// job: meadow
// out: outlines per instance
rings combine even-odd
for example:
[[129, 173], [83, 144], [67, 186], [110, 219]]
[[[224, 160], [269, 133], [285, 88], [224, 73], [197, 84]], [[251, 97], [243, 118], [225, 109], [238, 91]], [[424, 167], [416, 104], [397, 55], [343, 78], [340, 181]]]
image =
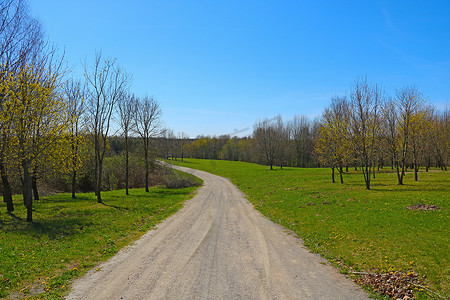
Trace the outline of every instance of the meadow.
[[181, 208], [185, 200], [192, 197], [196, 187], [177, 189], [168, 189], [160, 187], [154, 187], [147, 193], [142, 189], [130, 189], [130, 196], [125, 196], [125, 190], [102, 192], [103, 204], [97, 203], [94, 193], [78, 194], [76, 199], [72, 199], [70, 194], [61, 194], [44, 197], [34, 204], [34, 222], [30, 223], [26, 222], [26, 211], [19, 197], [15, 197], [15, 213], [7, 213], [4, 202], [0, 204], [0, 297], [11, 296], [15, 298], [46, 299], [59, 299], [67, 293], [70, 280], [82, 275], [89, 269], [106, 260], [115, 254], [123, 247], [136, 240], [146, 232]]
[[[172, 162], [175, 164], [202, 170], [228, 178], [246, 194], [250, 202], [265, 216], [289, 229], [303, 239], [304, 245], [312, 251], [320, 254], [343, 271], [357, 277], [359, 272], [384, 273], [400, 271], [404, 274], [417, 274], [422, 286], [415, 287], [415, 295], [419, 298], [450, 296], [450, 274], [449, 255], [450, 235], [449, 218], [450, 173], [438, 170], [423, 171], [419, 172], [419, 181], [415, 182], [413, 173], [406, 173], [404, 186], [397, 185], [396, 174], [389, 168], [381, 169], [373, 180], [371, 190], [366, 190], [363, 177], [360, 171], [350, 170], [344, 176], [344, 184], [331, 182], [331, 170], [326, 168], [287, 168], [271, 170], [267, 167], [249, 163], [213, 160], [185, 159], [184, 163]], [[427, 211], [407, 208], [419, 204], [437, 205], [440, 209]]]

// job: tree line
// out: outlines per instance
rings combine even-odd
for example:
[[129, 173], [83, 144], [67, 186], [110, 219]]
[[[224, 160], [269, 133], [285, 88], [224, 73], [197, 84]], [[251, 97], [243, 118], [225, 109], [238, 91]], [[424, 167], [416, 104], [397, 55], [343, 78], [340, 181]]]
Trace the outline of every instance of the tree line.
[[394, 96], [388, 96], [380, 85], [369, 83], [367, 78], [359, 78], [352, 84], [350, 96], [336, 96], [331, 99], [330, 105], [325, 108], [321, 117], [312, 121], [303, 115], [295, 116], [293, 120], [286, 122], [280, 116], [256, 122], [251, 136], [242, 138], [226, 136], [210, 137], [200, 136], [192, 140], [167, 136], [161, 146], [166, 158], [189, 157], [207, 159], [219, 159], [251, 162], [268, 165], [272, 169], [276, 166], [315, 167], [326, 166], [331, 168], [332, 179], [335, 183], [335, 171], [339, 172], [341, 184], [343, 182], [343, 175], [351, 167], [362, 171], [366, 188], [370, 190], [371, 178], [375, 178], [377, 170], [384, 167], [390, 167], [396, 171], [398, 184], [402, 185], [404, 176], [408, 168], [414, 171], [415, 180], [417, 181], [419, 168], [423, 166], [427, 172], [432, 166], [446, 171], [450, 156], [450, 114], [448, 108], [441, 112], [427, 103], [426, 99], [415, 86], [404, 87], [396, 91]]
[[[32, 221], [33, 201], [39, 199], [38, 182], [64, 182], [65, 186], [71, 185], [72, 198], [83, 184], [86, 190], [95, 190], [98, 202], [102, 203], [101, 192], [105, 187], [105, 164], [112, 155], [110, 139], [112, 135], [122, 135], [125, 140], [125, 171], [126, 193], [128, 193], [130, 149], [142, 159], [141, 169], [145, 170], [144, 184], [148, 192], [150, 172], [154, 155], [151, 142], [154, 137], [160, 134], [160, 120], [161, 112], [158, 102], [152, 97], [138, 97], [130, 92], [131, 76], [113, 59], [103, 58], [101, 53], [97, 53], [92, 63], [83, 63], [84, 78], [80, 80], [70, 78], [62, 55], [46, 40], [40, 23], [30, 15], [25, 0], [7, 0], [0, 3], [0, 164], [1, 184], [3, 199], [9, 212], [14, 211], [13, 194], [21, 191], [27, 212], [27, 221]], [[129, 147], [134, 142], [135, 148]], [[129, 137], [135, 139], [130, 143]]]

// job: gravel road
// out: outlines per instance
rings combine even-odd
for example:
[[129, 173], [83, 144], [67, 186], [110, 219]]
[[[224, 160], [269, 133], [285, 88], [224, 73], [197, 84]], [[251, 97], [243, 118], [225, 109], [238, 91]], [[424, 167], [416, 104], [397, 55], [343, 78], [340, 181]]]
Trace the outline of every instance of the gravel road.
[[183, 171], [196, 175], [204, 180], [204, 186], [199, 189], [196, 196], [186, 202], [184, 207], [174, 215], [160, 224], [156, 230], [151, 230], [131, 246], [124, 249], [108, 261], [90, 271], [83, 277], [73, 282], [72, 289], [67, 299], [368, 299], [368, 295], [357, 285], [329, 265], [327, 261], [303, 247], [301, 240], [282, 227], [270, 221], [255, 210], [241, 192], [233, 185], [227, 179], [201, 171], [178, 167]]

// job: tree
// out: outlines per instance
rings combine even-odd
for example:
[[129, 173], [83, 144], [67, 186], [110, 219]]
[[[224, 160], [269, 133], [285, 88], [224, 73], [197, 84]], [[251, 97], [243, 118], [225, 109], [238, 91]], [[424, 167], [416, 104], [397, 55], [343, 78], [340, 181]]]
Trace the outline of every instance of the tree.
[[275, 130], [275, 134], [276, 144], [277, 144], [275, 157], [278, 161], [281, 169], [283, 168], [283, 165], [287, 165], [289, 162], [289, 144], [291, 132], [289, 126], [285, 126], [281, 116], [277, 116], [273, 125]]
[[399, 156], [396, 167], [398, 180], [398, 185], [403, 185], [403, 179], [405, 174], [405, 170], [407, 162], [407, 158], [410, 144], [411, 144], [411, 134], [413, 117], [421, 108], [423, 101], [422, 96], [419, 92], [416, 87], [405, 87], [402, 89], [397, 91], [396, 95], [397, 101], [396, 101], [398, 108], [398, 129], [399, 141], [398, 148], [399, 146], [398, 154]]
[[178, 143], [180, 155], [181, 156], [181, 160], [182, 162], [184, 161], [184, 157], [186, 149], [186, 144], [189, 139], [189, 136], [184, 132], [180, 132], [182, 133], [178, 133], [179, 145]]
[[153, 138], [161, 133], [161, 125], [160, 121], [161, 111], [158, 104], [156, 100], [150, 97], [146, 96], [143, 98], [137, 98], [137, 102], [136, 106], [134, 123], [135, 121], [135, 130], [138, 135], [142, 138], [144, 154], [145, 173], [145, 189], [147, 193], [149, 190], [150, 156], [151, 140]]
[[448, 162], [450, 150], [450, 111], [448, 107], [440, 114], [435, 111], [430, 111], [430, 122], [432, 130], [429, 133], [429, 137], [435, 157], [436, 167], [440, 168], [443, 170], [447, 170], [446, 162]]
[[[7, 80], [11, 83], [10, 76], [16, 76], [27, 62], [33, 61], [37, 61], [37, 56], [43, 49], [42, 31], [40, 23], [36, 20], [30, 17], [28, 11], [25, 0], [5, 0], [0, 3], [0, 82], [6, 84]], [[0, 92], [0, 106], [2, 110], [0, 113], [3, 117], [0, 120], [0, 172], [2, 180], [3, 192], [3, 198], [7, 205], [7, 210], [11, 212], [14, 210], [11, 187], [9, 182], [8, 165], [8, 160], [16, 161], [16, 157], [10, 143], [11, 139], [11, 127], [8, 108], [6, 102], [10, 101], [7, 99], [5, 89]]]
[[276, 128], [271, 124], [271, 120], [266, 119], [259, 122], [254, 126], [253, 137], [257, 145], [259, 151], [265, 161], [267, 165], [269, 165], [271, 170], [273, 170], [273, 166], [275, 162], [277, 153], [277, 149], [278, 145], [277, 143], [278, 139]]
[[376, 85], [370, 85], [366, 78], [356, 80], [353, 86], [350, 98], [351, 120], [350, 126], [351, 130], [353, 146], [357, 155], [358, 161], [362, 170], [365, 182], [366, 188], [370, 189], [370, 178], [376, 156], [377, 147], [376, 142], [380, 125], [380, 105], [384, 100], [384, 94], [381, 88]]
[[12, 134], [10, 146], [14, 147], [17, 151], [18, 165], [21, 170], [21, 175], [24, 205], [27, 209], [27, 221], [32, 222], [33, 188], [33, 176], [39, 166], [47, 157], [59, 152], [59, 140], [65, 135], [70, 120], [67, 115], [66, 105], [59, 92], [60, 78], [61, 74], [58, 68], [52, 68], [51, 62], [47, 65], [25, 65], [14, 77], [11, 73], [1, 85], [7, 96], [4, 104], [8, 109]]
[[383, 104], [382, 112], [383, 122], [383, 134], [389, 155], [390, 154], [392, 164], [392, 168], [399, 166], [399, 141], [398, 126], [399, 118], [396, 103], [394, 99], [390, 99]]
[[95, 57], [94, 62], [90, 69], [84, 64], [86, 82], [89, 86], [87, 107], [88, 121], [88, 125], [93, 138], [95, 155], [96, 193], [98, 203], [102, 203], [101, 193], [102, 187], [102, 174], [103, 162], [107, 147], [109, 134], [111, 125], [111, 118], [116, 104], [120, 97], [128, 88], [130, 80], [129, 76], [118, 66], [115, 60], [107, 59], [103, 59], [101, 53], [97, 53]]
[[84, 104], [86, 91], [85, 90], [85, 86], [79, 81], [70, 80], [66, 83], [65, 90], [65, 94], [67, 101], [69, 116], [71, 120], [70, 125], [69, 141], [70, 145], [70, 154], [71, 186], [72, 199], [76, 199], [76, 194], [77, 170], [79, 169], [81, 162], [79, 154], [79, 147], [83, 137], [80, 135], [81, 119], [86, 107]]
[[291, 127], [293, 141], [294, 141], [296, 165], [298, 167], [306, 167], [311, 161], [311, 154], [313, 150], [313, 142], [311, 132], [311, 126], [310, 122], [306, 116], [302, 115], [300, 116], [296, 115], [293, 120], [290, 124], [290, 129]]
[[350, 149], [350, 138], [349, 134], [350, 124], [350, 113], [348, 101], [343, 97], [333, 97], [331, 105], [324, 110], [322, 125], [319, 130], [318, 138], [316, 141], [316, 149], [319, 158], [322, 163], [330, 166], [332, 170], [332, 181], [335, 182], [334, 175], [335, 168], [337, 168], [340, 174], [340, 180], [343, 184], [343, 167], [347, 164], [350, 159], [351, 154]]
[[118, 105], [119, 121], [123, 136], [125, 140], [125, 181], [126, 195], [129, 195], [129, 134], [133, 131], [135, 123], [134, 122], [134, 115], [136, 107], [136, 97], [128, 93], [122, 93], [119, 98]]
[[410, 134], [411, 140], [411, 148], [412, 160], [414, 171], [415, 181], [418, 181], [418, 173], [421, 161], [424, 157], [425, 149], [425, 140], [427, 131], [430, 126], [427, 121], [429, 120], [429, 112], [426, 108], [418, 110], [412, 117], [411, 120], [411, 130]]

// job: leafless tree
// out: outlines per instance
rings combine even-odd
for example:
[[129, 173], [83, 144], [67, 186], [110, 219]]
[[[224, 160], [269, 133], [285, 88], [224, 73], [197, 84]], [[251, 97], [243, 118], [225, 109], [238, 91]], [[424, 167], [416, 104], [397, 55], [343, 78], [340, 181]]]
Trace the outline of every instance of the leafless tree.
[[311, 123], [305, 115], [296, 115], [290, 123], [290, 127], [292, 131], [292, 137], [294, 144], [294, 148], [296, 164], [297, 167], [306, 167], [311, 160], [311, 154], [313, 150], [313, 141], [311, 133]]
[[358, 160], [363, 172], [366, 188], [370, 190], [370, 181], [377, 150], [376, 145], [380, 122], [380, 106], [384, 99], [384, 91], [378, 86], [369, 84], [366, 78], [357, 79], [352, 88], [350, 99], [350, 107], [352, 112], [351, 117], [351, 129], [353, 146], [357, 154]]
[[266, 164], [269, 165], [271, 170], [273, 170], [273, 166], [276, 162], [278, 151], [278, 147], [279, 135], [276, 128], [273, 124], [273, 120], [266, 119], [259, 122], [254, 126], [253, 137], [257, 145], [259, 151], [265, 161]]
[[180, 132], [182, 133], [178, 133], [179, 144], [178, 145], [181, 158], [182, 163], [184, 161], [184, 157], [185, 153], [186, 143], [188, 142], [189, 136], [184, 132]]
[[79, 156], [80, 132], [83, 126], [82, 121], [82, 116], [85, 110], [86, 86], [79, 81], [75, 81], [72, 79], [67, 81], [64, 92], [67, 100], [68, 108], [69, 115], [71, 119], [70, 133], [71, 161], [71, 182], [72, 198], [75, 199], [76, 197], [76, 192], [77, 172], [79, 165]]
[[134, 120], [134, 116], [136, 108], [136, 98], [134, 94], [126, 93], [122, 93], [119, 98], [118, 105], [117, 104], [118, 109], [119, 119], [120, 126], [125, 140], [125, 181], [126, 195], [129, 195], [129, 140], [130, 134], [134, 129], [135, 124]]
[[145, 178], [145, 188], [147, 193], [149, 190], [149, 184], [150, 162], [151, 158], [150, 156], [151, 144], [152, 138], [153, 138], [161, 133], [161, 121], [160, 123], [161, 111], [159, 105], [155, 99], [147, 96], [143, 98], [137, 98], [137, 101], [135, 113], [135, 130], [138, 135], [142, 138], [144, 154], [144, 160], [146, 173]]
[[107, 59], [103, 59], [101, 53], [96, 53], [93, 65], [89, 68], [86, 63], [84, 64], [85, 76], [86, 81], [89, 88], [89, 92], [87, 104], [88, 125], [94, 140], [96, 184], [96, 194], [98, 203], [102, 203], [101, 193], [102, 187], [102, 174], [103, 160], [107, 149], [108, 137], [111, 127], [112, 115], [116, 104], [122, 94], [128, 89], [130, 81], [130, 77], [117, 65], [116, 60]]
[[281, 117], [282, 116], [277, 116], [273, 125], [276, 133], [275, 137], [277, 146], [276, 149], [276, 153], [275, 157], [279, 164], [281, 169], [283, 169], [283, 165], [288, 165], [290, 156], [289, 153], [289, 144], [291, 137], [291, 130], [289, 125], [285, 125]]
[[399, 148], [398, 152], [399, 157], [396, 168], [397, 170], [398, 184], [403, 186], [403, 179], [405, 174], [405, 170], [407, 162], [407, 158], [411, 142], [411, 138], [413, 117], [421, 107], [423, 102], [422, 96], [419, 92], [416, 87], [405, 87], [402, 89], [397, 91], [396, 99], [396, 103], [398, 107], [398, 126], [399, 130], [398, 134], [400, 138], [399, 143]]

